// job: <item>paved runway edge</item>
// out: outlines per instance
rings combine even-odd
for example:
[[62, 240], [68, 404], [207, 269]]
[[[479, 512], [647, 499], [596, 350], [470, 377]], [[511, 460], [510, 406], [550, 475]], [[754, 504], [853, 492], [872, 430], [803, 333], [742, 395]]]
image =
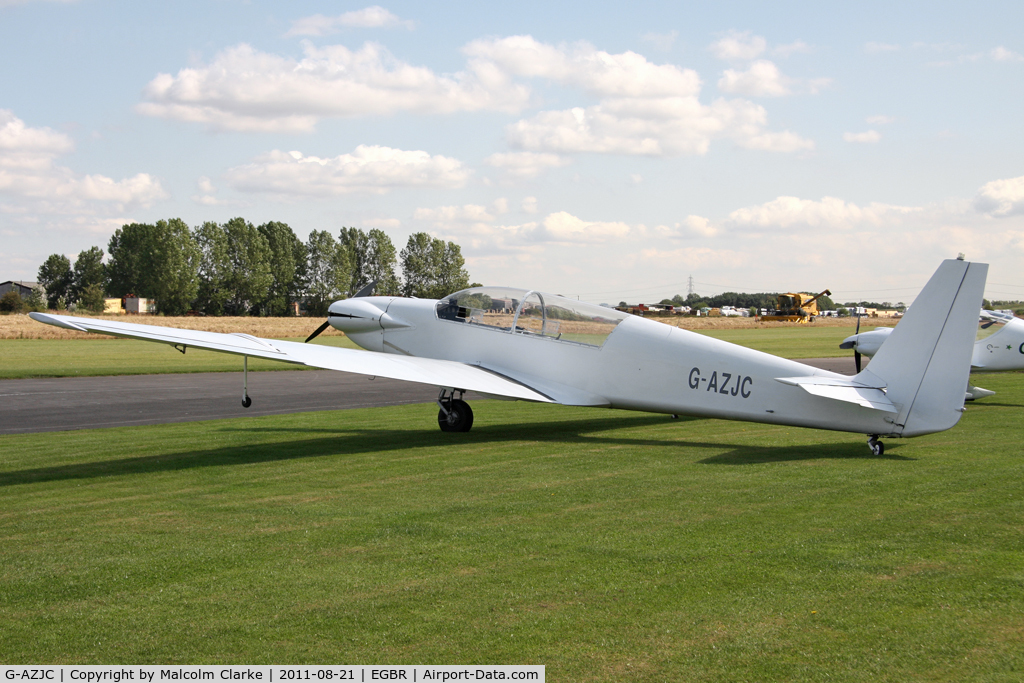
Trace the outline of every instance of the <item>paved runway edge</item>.
[[[170, 423], [413, 404], [434, 402], [438, 391], [431, 386], [339, 372], [306, 370], [249, 373], [249, 393], [254, 403], [247, 409], [242, 407], [242, 373], [202, 373], [10, 380], [0, 380], [0, 434], [18, 434]], [[852, 358], [801, 359], [808, 365], [846, 374], [854, 374]]]

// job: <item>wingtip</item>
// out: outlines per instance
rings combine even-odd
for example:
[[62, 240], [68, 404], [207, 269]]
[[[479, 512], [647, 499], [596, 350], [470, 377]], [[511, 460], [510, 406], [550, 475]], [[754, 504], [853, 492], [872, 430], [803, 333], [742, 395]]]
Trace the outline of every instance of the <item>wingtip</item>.
[[69, 321], [66, 317], [37, 312], [30, 312], [29, 315], [32, 319], [42, 323], [76, 331], [87, 332], [89, 331], [85, 328]]

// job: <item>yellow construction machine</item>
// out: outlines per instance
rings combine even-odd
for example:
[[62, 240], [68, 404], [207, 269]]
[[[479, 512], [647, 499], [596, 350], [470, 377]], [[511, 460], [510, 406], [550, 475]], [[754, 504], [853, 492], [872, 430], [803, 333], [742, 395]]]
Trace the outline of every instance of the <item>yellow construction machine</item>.
[[831, 291], [827, 289], [814, 296], [808, 294], [792, 293], [779, 294], [777, 308], [769, 311], [767, 315], [761, 316], [762, 321], [779, 321], [805, 323], [813, 320], [818, 314], [817, 300], [821, 297], [831, 295]]

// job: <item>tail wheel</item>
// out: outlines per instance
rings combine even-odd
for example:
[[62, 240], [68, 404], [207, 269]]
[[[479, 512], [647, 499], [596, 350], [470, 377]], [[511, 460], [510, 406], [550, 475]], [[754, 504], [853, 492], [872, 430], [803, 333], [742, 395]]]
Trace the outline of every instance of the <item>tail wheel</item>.
[[868, 443], [871, 453], [875, 456], [882, 456], [884, 453], [884, 443], [878, 440], [878, 437], [873, 435], [869, 438]]
[[438, 413], [438, 423], [442, 431], [447, 432], [469, 432], [473, 423], [473, 413], [468, 403], [460, 399], [452, 399], [445, 404]]

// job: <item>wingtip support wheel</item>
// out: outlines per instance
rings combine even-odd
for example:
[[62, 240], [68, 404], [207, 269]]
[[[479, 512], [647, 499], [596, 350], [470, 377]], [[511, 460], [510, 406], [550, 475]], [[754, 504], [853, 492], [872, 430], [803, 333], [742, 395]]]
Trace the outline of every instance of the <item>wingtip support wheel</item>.
[[248, 408], [250, 407], [252, 403], [252, 399], [247, 395], [245, 395], [241, 403], [244, 408]]
[[878, 435], [873, 435], [869, 437], [868, 444], [872, 454], [875, 456], [882, 456], [884, 453], [884, 443], [878, 440]]

